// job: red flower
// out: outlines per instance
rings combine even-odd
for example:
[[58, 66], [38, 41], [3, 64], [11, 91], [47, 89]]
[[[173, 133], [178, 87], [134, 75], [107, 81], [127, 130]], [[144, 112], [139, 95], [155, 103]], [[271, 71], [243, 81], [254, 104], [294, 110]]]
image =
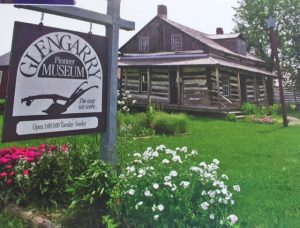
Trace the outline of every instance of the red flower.
[[25, 176], [29, 174], [29, 170], [27, 169], [26, 168], [23, 172], [23, 173]]
[[7, 175], [7, 173], [6, 172], [2, 172], [0, 175], [0, 177], [6, 177]]
[[15, 175], [15, 172], [13, 171], [11, 172], [10, 172], [9, 176], [11, 177]]
[[11, 169], [12, 167], [12, 165], [6, 165], [6, 169]]
[[11, 179], [7, 179], [6, 182], [7, 186], [8, 185], [12, 184], [13, 180]]
[[61, 148], [66, 154], [68, 152], [69, 148], [68, 144], [65, 144], [61, 146]]

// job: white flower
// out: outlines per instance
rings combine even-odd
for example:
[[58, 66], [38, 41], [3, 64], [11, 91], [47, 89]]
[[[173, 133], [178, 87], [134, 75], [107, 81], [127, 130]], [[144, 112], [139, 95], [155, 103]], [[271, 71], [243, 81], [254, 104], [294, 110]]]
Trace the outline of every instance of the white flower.
[[173, 155], [172, 160], [172, 161], [176, 162], [177, 161], [180, 163], [182, 163], [181, 157], [177, 155]]
[[134, 172], [135, 171], [135, 167], [134, 166], [130, 166], [126, 168], [128, 172]]
[[203, 196], [207, 194], [207, 193], [204, 189], [201, 194]]
[[240, 192], [240, 186], [238, 185], [234, 185], [233, 187], [234, 191], [239, 192]]
[[217, 159], [213, 159], [213, 161], [211, 161], [217, 165], [221, 164], [219, 163], [221, 162]]
[[162, 151], [167, 148], [165, 147], [167, 146], [162, 145], [158, 146], [156, 148], [157, 151]]
[[141, 154], [139, 153], [134, 153], [133, 156], [136, 157], [141, 157]]
[[141, 201], [139, 202], [135, 205], [135, 209], [137, 210], [139, 206], [140, 206], [144, 203]]
[[162, 164], [168, 164], [170, 161], [167, 159], [163, 159]]
[[231, 205], [234, 205], [235, 202], [236, 201], [232, 200], [230, 201]]
[[222, 221], [221, 219], [219, 223], [221, 224], [219, 225], [221, 225], [225, 224], [224, 223], [223, 219]]
[[210, 219], [213, 220], [215, 219], [215, 215], [214, 214], [210, 214]]
[[201, 203], [201, 207], [203, 210], [207, 210], [209, 206], [210, 205], [206, 202], [202, 202], [204, 203]]
[[154, 182], [153, 187], [154, 189], [158, 189], [159, 188], [159, 184], [155, 183]]
[[135, 104], [137, 101], [136, 100], [132, 100], [132, 104]]
[[170, 172], [169, 175], [171, 177], [176, 177], [177, 176], [177, 172], [174, 170]]
[[165, 182], [167, 182], [171, 180], [171, 176], [165, 176], [164, 179]]
[[153, 195], [151, 193], [148, 189], [146, 191], [145, 189], [144, 195], [148, 197]]
[[210, 204], [212, 204], [216, 201], [214, 199], [210, 199], [209, 203], [210, 201]]
[[177, 186], [174, 184], [173, 183], [171, 190], [172, 191], [176, 191], [177, 190]]
[[183, 153], [187, 153], [187, 147], [185, 146], [186, 147], [182, 147], [181, 150]]
[[221, 178], [228, 180], [229, 179], [227, 175], [223, 174], [222, 173]]
[[152, 211], [154, 212], [157, 208], [158, 207], [154, 204], [152, 207]]
[[139, 169], [138, 173], [139, 171], [139, 174], [145, 175], [146, 173], [147, 172], [143, 169]]
[[154, 220], [156, 220], [157, 221], [159, 217], [159, 215], [154, 215]]
[[200, 167], [194, 166], [190, 168], [191, 171], [198, 172], [202, 169], [198, 168]]
[[171, 187], [172, 187], [172, 183], [169, 181], [165, 182], [164, 181], [164, 185]]
[[134, 195], [135, 191], [134, 189], [130, 189], [129, 191], [128, 189], [128, 194], [130, 195]]
[[157, 207], [157, 208], [159, 211], [163, 211], [164, 210], [164, 206], [161, 204], [160, 203]]
[[232, 225], [236, 223], [238, 221], [238, 217], [236, 215], [232, 214], [233, 215], [229, 215], [227, 218], [229, 221], [230, 219], [230, 224]]
[[152, 153], [153, 158], [154, 157], [158, 157], [159, 155], [160, 154], [156, 151]]
[[191, 155], [197, 155], [199, 153], [195, 150], [192, 150]]
[[180, 184], [180, 186], [183, 186], [183, 188], [188, 188], [188, 187], [190, 184], [190, 182], [186, 181], [182, 181]]

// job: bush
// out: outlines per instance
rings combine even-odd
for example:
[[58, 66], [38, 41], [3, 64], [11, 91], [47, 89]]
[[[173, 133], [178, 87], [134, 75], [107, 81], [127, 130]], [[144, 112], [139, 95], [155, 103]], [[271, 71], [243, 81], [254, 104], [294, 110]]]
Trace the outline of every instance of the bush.
[[273, 114], [274, 113], [278, 115], [281, 115], [281, 105], [279, 104], [274, 104], [270, 107], [272, 107]]
[[[201, 163], [196, 159], [197, 151], [193, 150], [190, 153], [186, 147], [171, 150], [162, 145], [154, 149], [148, 148], [143, 154], [137, 153], [133, 154], [132, 162], [128, 165], [126, 169], [120, 176], [120, 184], [116, 186], [114, 193], [109, 205], [115, 211], [120, 223], [124, 224], [128, 227], [135, 227], [138, 223], [140, 227], [216, 227], [220, 225], [232, 224], [237, 221], [236, 215], [230, 215], [230, 211], [235, 202], [232, 197], [232, 193], [229, 187], [225, 183], [229, 178], [223, 173], [220, 177], [217, 173], [219, 166], [219, 161], [215, 158], [211, 164]], [[239, 191], [240, 189], [237, 184], [232, 190]]]
[[226, 117], [226, 120], [233, 122], [236, 122], [237, 120], [236, 114], [234, 113], [228, 113]]
[[247, 115], [250, 115], [257, 114], [259, 111], [258, 107], [254, 104], [250, 103], [244, 103], [241, 107], [241, 111]]
[[153, 122], [153, 126], [156, 132], [156, 133], [163, 134], [168, 134], [185, 133], [187, 130], [187, 116], [184, 114], [170, 114], [162, 112], [156, 112], [154, 115]]

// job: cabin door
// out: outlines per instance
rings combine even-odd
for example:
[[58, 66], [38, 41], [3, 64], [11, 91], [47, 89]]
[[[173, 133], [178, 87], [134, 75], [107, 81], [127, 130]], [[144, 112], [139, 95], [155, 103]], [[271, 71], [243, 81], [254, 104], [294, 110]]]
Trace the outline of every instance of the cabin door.
[[178, 104], [178, 87], [176, 77], [177, 79], [177, 74], [176, 70], [173, 70], [169, 72], [169, 77], [170, 93], [170, 103], [173, 104]]
[[247, 87], [246, 78], [244, 77], [240, 77], [240, 81], [241, 97], [241, 104], [246, 103], [247, 101]]

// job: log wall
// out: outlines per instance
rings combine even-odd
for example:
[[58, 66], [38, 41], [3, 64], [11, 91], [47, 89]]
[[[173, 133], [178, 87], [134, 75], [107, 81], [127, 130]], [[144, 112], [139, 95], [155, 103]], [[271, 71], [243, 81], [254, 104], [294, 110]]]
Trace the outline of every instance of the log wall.
[[181, 102], [185, 104], [194, 105], [200, 104], [203, 105], [207, 105], [207, 106], [211, 105], [210, 94], [210, 90], [208, 87], [208, 73], [207, 68], [203, 67], [184, 67], [181, 72], [182, 84], [182, 94], [182, 98]]

